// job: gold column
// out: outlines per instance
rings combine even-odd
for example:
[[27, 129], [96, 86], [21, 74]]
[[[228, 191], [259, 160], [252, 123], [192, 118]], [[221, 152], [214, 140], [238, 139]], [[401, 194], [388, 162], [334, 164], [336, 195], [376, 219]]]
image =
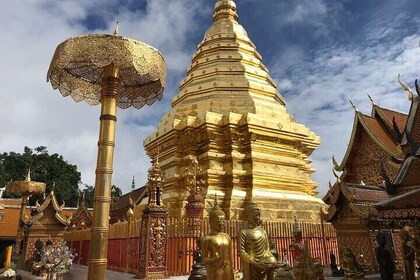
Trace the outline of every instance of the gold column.
[[324, 220], [322, 213], [323, 213], [322, 207], [320, 207], [320, 217], [321, 227], [322, 243], [324, 254], [325, 255], [324, 259], [325, 261], [324, 266], [328, 266], [328, 255], [329, 257], [327, 250], [325, 237]]
[[116, 116], [118, 92], [120, 82], [119, 77], [119, 69], [112, 63], [105, 67], [103, 75], [101, 95], [101, 107], [100, 126], [98, 146], [97, 166], [96, 170], [95, 187], [93, 203], [93, 216], [91, 232], [90, 254], [90, 258], [88, 262], [88, 280], [105, 279], [105, 275], [107, 264], [107, 254], [109, 227], [109, 219], [111, 196], [111, 181], [113, 170], [113, 157], [115, 141]]
[[12, 246], [8, 246], [6, 249], [6, 254], [4, 266], [4, 270], [8, 270], [10, 268], [11, 264], [12, 248]]
[[18, 224], [16, 242], [16, 249], [15, 249], [17, 254], [20, 255], [23, 249], [22, 246], [22, 229], [21, 229], [23, 217], [24, 217], [27, 204], [28, 196], [25, 194], [22, 195], [22, 200], [19, 218], [18, 220]]

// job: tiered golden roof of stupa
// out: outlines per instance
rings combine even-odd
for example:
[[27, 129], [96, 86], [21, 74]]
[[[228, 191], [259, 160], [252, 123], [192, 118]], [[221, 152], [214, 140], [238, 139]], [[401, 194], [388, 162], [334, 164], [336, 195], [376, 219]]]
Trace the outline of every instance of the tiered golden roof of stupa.
[[[172, 108], [162, 119], [156, 131], [144, 140], [145, 148], [150, 157], [155, 158], [158, 152], [165, 181], [165, 191], [164, 198], [169, 207], [170, 215], [181, 216], [188, 192], [184, 178], [192, 157], [197, 157], [201, 168], [198, 177], [207, 180], [206, 206], [211, 207], [210, 195], [217, 193], [224, 198], [221, 206], [230, 218], [237, 218], [246, 198], [264, 202], [270, 215], [281, 218], [278, 214], [279, 207], [288, 207], [291, 220], [298, 210], [291, 201], [312, 201], [319, 211], [320, 200], [314, 197], [316, 185], [309, 176], [314, 170], [311, 166], [308, 157], [319, 144], [319, 138], [305, 126], [296, 122], [285, 107], [285, 103], [254, 45], [249, 38], [246, 31], [238, 22], [238, 16], [235, 3], [229, 0], [218, 0], [214, 7], [213, 22], [192, 57], [192, 62], [179, 86], [179, 91], [172, 100]], [[284, 206], [279, 206], [278, 199], [288, 201]], [[297, 218], [305, 219], [303, 214]]]

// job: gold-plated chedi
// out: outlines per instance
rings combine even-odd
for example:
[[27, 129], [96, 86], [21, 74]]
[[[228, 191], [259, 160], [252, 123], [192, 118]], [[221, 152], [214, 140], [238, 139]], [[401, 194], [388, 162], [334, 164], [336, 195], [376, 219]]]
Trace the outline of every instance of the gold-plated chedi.
[[117, 28], [113, 35], [99, 34], [78, 36], [66, 40], [57, 47], [48, 70], [47, 81], [50, 81], [54, 89], [58, 89], [63, 96], [70, 96], [77, 102], [84, 100], [89, 104], [94, 105], [101, 103], [101, 112], [93, 211], [92, 230], [88, 275], [88, 279], [105, 279], [105, 274], [107, 263], [107, 244], [109, 228], [109, 216], [111, 196], [111, 183], [113, 168], [113, 157], [115, 142], [116, 114], [117, 106], [123, 109], [132, 106], [138, 109], [142, 108], [145, 104], [150, 105], [161, 98], [165, 84], [166, 76], [164, 59], [158, 50], [141, 42], [117, 35]]
[[274, 269], [277, 267], [277, 260], [270, 251], [268, 237], [264, 229], [260, 226], [261, 222], [261, 214], [260, 207], [255, 202], [250, 201], [245, 208], [244, 213], [245, 226], [239, 231], [238, 238], [241, 263], [243, 271], [243, 280], [273, 280]]
[[172, 108], [162, 118], [156, 130], [145, 139], [144, 144], [147, 154], [154, 159], [158, 152], [162, 154], [161, 167], [165, 177], [164, 201], [168, 208], [170, 217], [185, 217], [185, 207], [189, 193], [184, 178], [188, 175], [186, 169], [190, 164], [190, 157], [196, 157], [202, 169], [197, 176], [207, 182], [204, 192], [206, 210], [210, 211], [215, 196], [209, 194], [217, 193], [220, 198], [220, 204], [228, 219], [241, 220], [244, 202], [250, 199], [264, 205], [263, 218], [290, 221], [297, 215], [300, 220], [307, 222], [319, 221], [318, 211], [323, 202], [317, 197], [316, 184], [310, 177], [314, 170], [310, 163], [309, 156], [319, 144], [319, 137], [303, 125], [296, 122], [285, 106], [285, 101], [278, 90], [255, 46], [239, 21], [235, 1], [217, 0], [214, 7], [213, 21], [192, 57], [191, 66], [187, 69], [185, 77], [180, 82], [178, 93], [172, 99]]
[[210, 211], [209, 218], [211, 232], [203, 237], [201, 242], [202, 252], [202, 261], [206, 267], [208, 280], [234, 280], [234, 275], [231, 260], [231, 240], [228, 234], [222, 232], [223, 228], [223, 220], [225, 219], [225, 215], [218, 205], [216, 200], [214, 208]]

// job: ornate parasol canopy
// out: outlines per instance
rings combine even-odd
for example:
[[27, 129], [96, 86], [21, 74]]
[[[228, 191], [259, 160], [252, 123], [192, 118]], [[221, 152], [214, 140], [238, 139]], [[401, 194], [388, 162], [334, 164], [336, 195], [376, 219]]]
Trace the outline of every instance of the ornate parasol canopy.
[[144, 43], [121, 36], [102, 34], [94, 34], [92, 35], [85, 35], [69, 38], [58, 46], [55, 52], [48, 71], [47, 80], [51, 82], [53, 88], [58, 89], [63, 96], [70, 96], [77, 102], [84, 100], [91, 105], [98, 105], [101, 100], [101, 84], [103, 80], [104, 67], [113, 63], [119, 70], [120, 83], [117, 95], [117, 106], [124, 109], [132, 106], [138, 109], [142, 108], [145, 104], [150, 105], [162, 98], [166, 80], [165, 63], [163, 57], [158, 50]]
[[46, 184], [41, 182], [31, 181], [30, 175], [30, 171], [28, 171], [28, 175], [26, 177], [24, 181], [13, 181], [7, 184], [6, 187], [6, 193], [15, 194], [24, 196], [28, 196], [32, 194], [39, 194], [44, 193], [46, 188]]

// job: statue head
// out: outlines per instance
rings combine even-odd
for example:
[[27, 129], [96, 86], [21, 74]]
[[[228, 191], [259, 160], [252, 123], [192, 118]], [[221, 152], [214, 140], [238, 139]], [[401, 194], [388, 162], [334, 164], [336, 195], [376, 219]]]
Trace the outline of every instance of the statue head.
[[406, 226], [404, 227], [400, 230], [400, 236], [402, 240], [404, 243], [409, 241], [411, 236], [410, 235], [409, 228]]
[[217, 199], [213, 208], [210, 212], [209, 215], [209, 219], [211, 230], [211, 231], [218, 232], [222, 231], [223, 227], [223, 221], [225, 218], [225, 214], [221, 209], [217, 203]]
[[295, 239], [295, 240], [300, 241], [301, 241], [302, 237], [302, 232], [298, 222], [296, 218], [297, 217], [295, 217], [293, 225], [293, 235]]
[[247, 205], [244, 210], [244, 220], [246, 220], [247, 221], [249, 226], [253, 227], [258, 226], [261, 224], [261, 215], [260, 208], [257, 203], [256, 203], [253, 201], [249, 201], [247, 204]]

